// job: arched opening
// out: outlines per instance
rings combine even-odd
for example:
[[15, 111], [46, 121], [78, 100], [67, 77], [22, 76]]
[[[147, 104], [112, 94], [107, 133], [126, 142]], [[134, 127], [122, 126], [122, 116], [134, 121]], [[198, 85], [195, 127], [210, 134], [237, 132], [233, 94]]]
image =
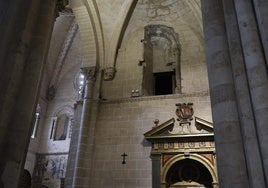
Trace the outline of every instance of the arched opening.
[[178, 35], [173, 28], [163, 25], [146, 25], [144, 33], [144, 40], [142, 40], [144, 47], [144, 60], [139, 63], [144, 67], [143, 72], [143, 91], [144, 95], [165, 95], [170, 94], [181, 93], [180, 53], [180, 46], [179, 42]]
[[189, 159], [184, 159], [176, 162], [170, 167], [167, 173], [166, 178], [166, 183], [167, 187], [172, 188], [179, 187], [183, 188], [190, 187], [194, 187], [211, 188], [213, 187], [212, 182], [213, 184], [213, 180], [212, 176], [207, 168], [201, 163], [195, 160]]

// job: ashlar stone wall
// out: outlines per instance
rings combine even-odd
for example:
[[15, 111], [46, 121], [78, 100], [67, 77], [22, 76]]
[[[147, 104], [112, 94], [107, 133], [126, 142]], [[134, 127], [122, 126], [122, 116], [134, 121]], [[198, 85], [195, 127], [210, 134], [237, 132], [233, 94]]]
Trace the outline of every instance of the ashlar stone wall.
[[[122, 187], [135, 188], [140, 187], [147, 188], [152, 187], [152, 162], [150, 157], [151, 145], [144, 138], [143, 134], [148, 131], [151, 130], [154, 125], [153, 121], [156, 119], [160, 120], [160, 124], [172, 118], [176, 118], [175, 112], [176, 108], [175, 103], [194, 102], [195, 116], [211, 121], [210, 104], [210, 100], [206, 93], [205, 94], [195, 95], [187, 95], [183, 96], [179, 95], [147, 97], [103, 102], [100, 105], [95, 131], [93, 167], [92, 176], [92, 183], [91, 187], [105, 187], [107, 186], [115, 188]], [[126, 158], [126, 164], [122, 164], [122, 155], [124, 152], [128, 155]]]
[[[117, 71], [115, 77], [112, 81], [103, 81], [100, 93], [101, 99], [95, 129], [92, 169], [90, 187], [107, 187], [118, 188], [122, 187], [133, 188], [141, 187], [146, 188], [152, 187], [152, 162], [150, 156], [151, 146], [144, 138], [143, 134], [151, 129], [154, 125], [153, 121], [159, 118], [160, 124], [170, 119], [175, 117], [176, 103], [183, 103], [192, 102], [195, 113], [194, 115], [208, 121], [212, 121], [211, 115], [210, 100], [208, 89], [208, 81], [203, 42], [202, 29], [192, 10], [185, 1], [138, 1], [125, 33], [120, 49], [119, 49], [115, 67]], [[172, 27], [179, 37], [181, 57], [180, 58], [182, 84], [182, 93], [157, 96], [144, 96], [142, 92], [143, 80], [147, 78], [144, 74], [144, 67], [139, 65], [139, 61], [144, 59], [143, 44], [141, 41], [144, 37], [144, 27], [150, 24], [159, 24]], [[139, 90], [139, 97], [131, 97], [132, 90]], [[122, 164], [122, 153], [127, 153], [126, 164]], [[164, 3], [163, 6], [155, 6], [160, 2]]]

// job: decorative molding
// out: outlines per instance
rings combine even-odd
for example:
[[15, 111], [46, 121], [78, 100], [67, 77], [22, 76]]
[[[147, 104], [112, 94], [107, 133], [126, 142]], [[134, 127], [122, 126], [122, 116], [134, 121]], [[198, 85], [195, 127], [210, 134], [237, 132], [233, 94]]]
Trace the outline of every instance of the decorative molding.
[[[218, 182], [217, 177], [217, 175], [216, 170], [214, 165], [212, 165], [210, 161], [206, 158], [196, 153], [190, 153], [189, 156], [192, 159], [190, 160], [194, 160], [200, 163], [205, 166], [210, 173], [212, 177], [212, 181], [214, 182]], [[161, 178], [161, 182], [165, 182], [165, 180], [167, 173], [172, 166], [177, 162], [186, 158], [184, 154], [176, 154], [178, 155], [174, 155], [174, 157], [170, 158], [165, 164], [162, 168]]]
[[59, 12], [59, 16], [67, 16], [74, 17], [75, 16], [73, 12], [72, 11], [68, 11], [68, 8], [67, 11]]
[[56, 112], [54, 112], [52, 117], [59, 116], [65, 114], [66, 114], [70, 117], [72, 118], [74, 114], [74, 110], [73, 106], [70, 105], [70, 104], [66, 104], [62, 106], [61, 106], [54, 111]]
[[70, 153], [68, 152], [53, 152], [49, 153], [36, 153], [36, 155], [67, 155]]
[[56, 64], [57, 66], [54, 73], [55, 73], [56, 77], [54, 82], [56, 86], [58, 81], [59, 81], [59, 77], [62, 70], [63, 66], [65, 62], [65, 59], [71, 46], [76, 33], [77, 33], [78, 27], [78, 26], [75, 20], [73, 20], [72, 25], [71, 25], [62, 47], [62, 49], [58, 57]]

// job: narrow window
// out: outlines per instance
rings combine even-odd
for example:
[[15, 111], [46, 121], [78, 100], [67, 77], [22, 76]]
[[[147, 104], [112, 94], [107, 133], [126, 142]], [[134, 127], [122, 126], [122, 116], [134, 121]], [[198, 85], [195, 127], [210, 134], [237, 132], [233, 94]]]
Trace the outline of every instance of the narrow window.
[[59, 117], [58, 118], [57, 124], [54, 137], [54, 140], [65, 140], [67, 136], [67, 132], [69, 124], [70, 120], [69, 122], [69, 117], [65, 115], [63, 115]]
[[68, 137], [69, 138], [71, 138], [72, 133], [73, 129], [73, 120], [74, 122], [73, 118], [71, 118], [69, 124]]
[[31, 138], [36, 138], [37, 134], [37, 131], [39, 123], [40, 118], [40, 114], [41, 113], [37, 112], [35, 114], [35, 119], [34, 128], [32, 133]]

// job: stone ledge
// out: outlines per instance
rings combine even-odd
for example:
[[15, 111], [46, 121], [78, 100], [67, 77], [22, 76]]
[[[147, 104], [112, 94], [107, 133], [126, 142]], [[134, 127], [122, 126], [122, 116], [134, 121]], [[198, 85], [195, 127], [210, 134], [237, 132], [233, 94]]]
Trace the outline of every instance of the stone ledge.
[[145, 96], [135, 97], [125, 98], [115, 99], [99, 100], [101, 104], [105, 104], [120, 103], [134, 102], [143, 101], [159, 100], [164, 99], [173, 99], [187, 97], [198, 97], [209, 96], [209, 91], [203, 91], [205, 92], [200, 92], [180, 94], [163, 95], [153, 96]]

